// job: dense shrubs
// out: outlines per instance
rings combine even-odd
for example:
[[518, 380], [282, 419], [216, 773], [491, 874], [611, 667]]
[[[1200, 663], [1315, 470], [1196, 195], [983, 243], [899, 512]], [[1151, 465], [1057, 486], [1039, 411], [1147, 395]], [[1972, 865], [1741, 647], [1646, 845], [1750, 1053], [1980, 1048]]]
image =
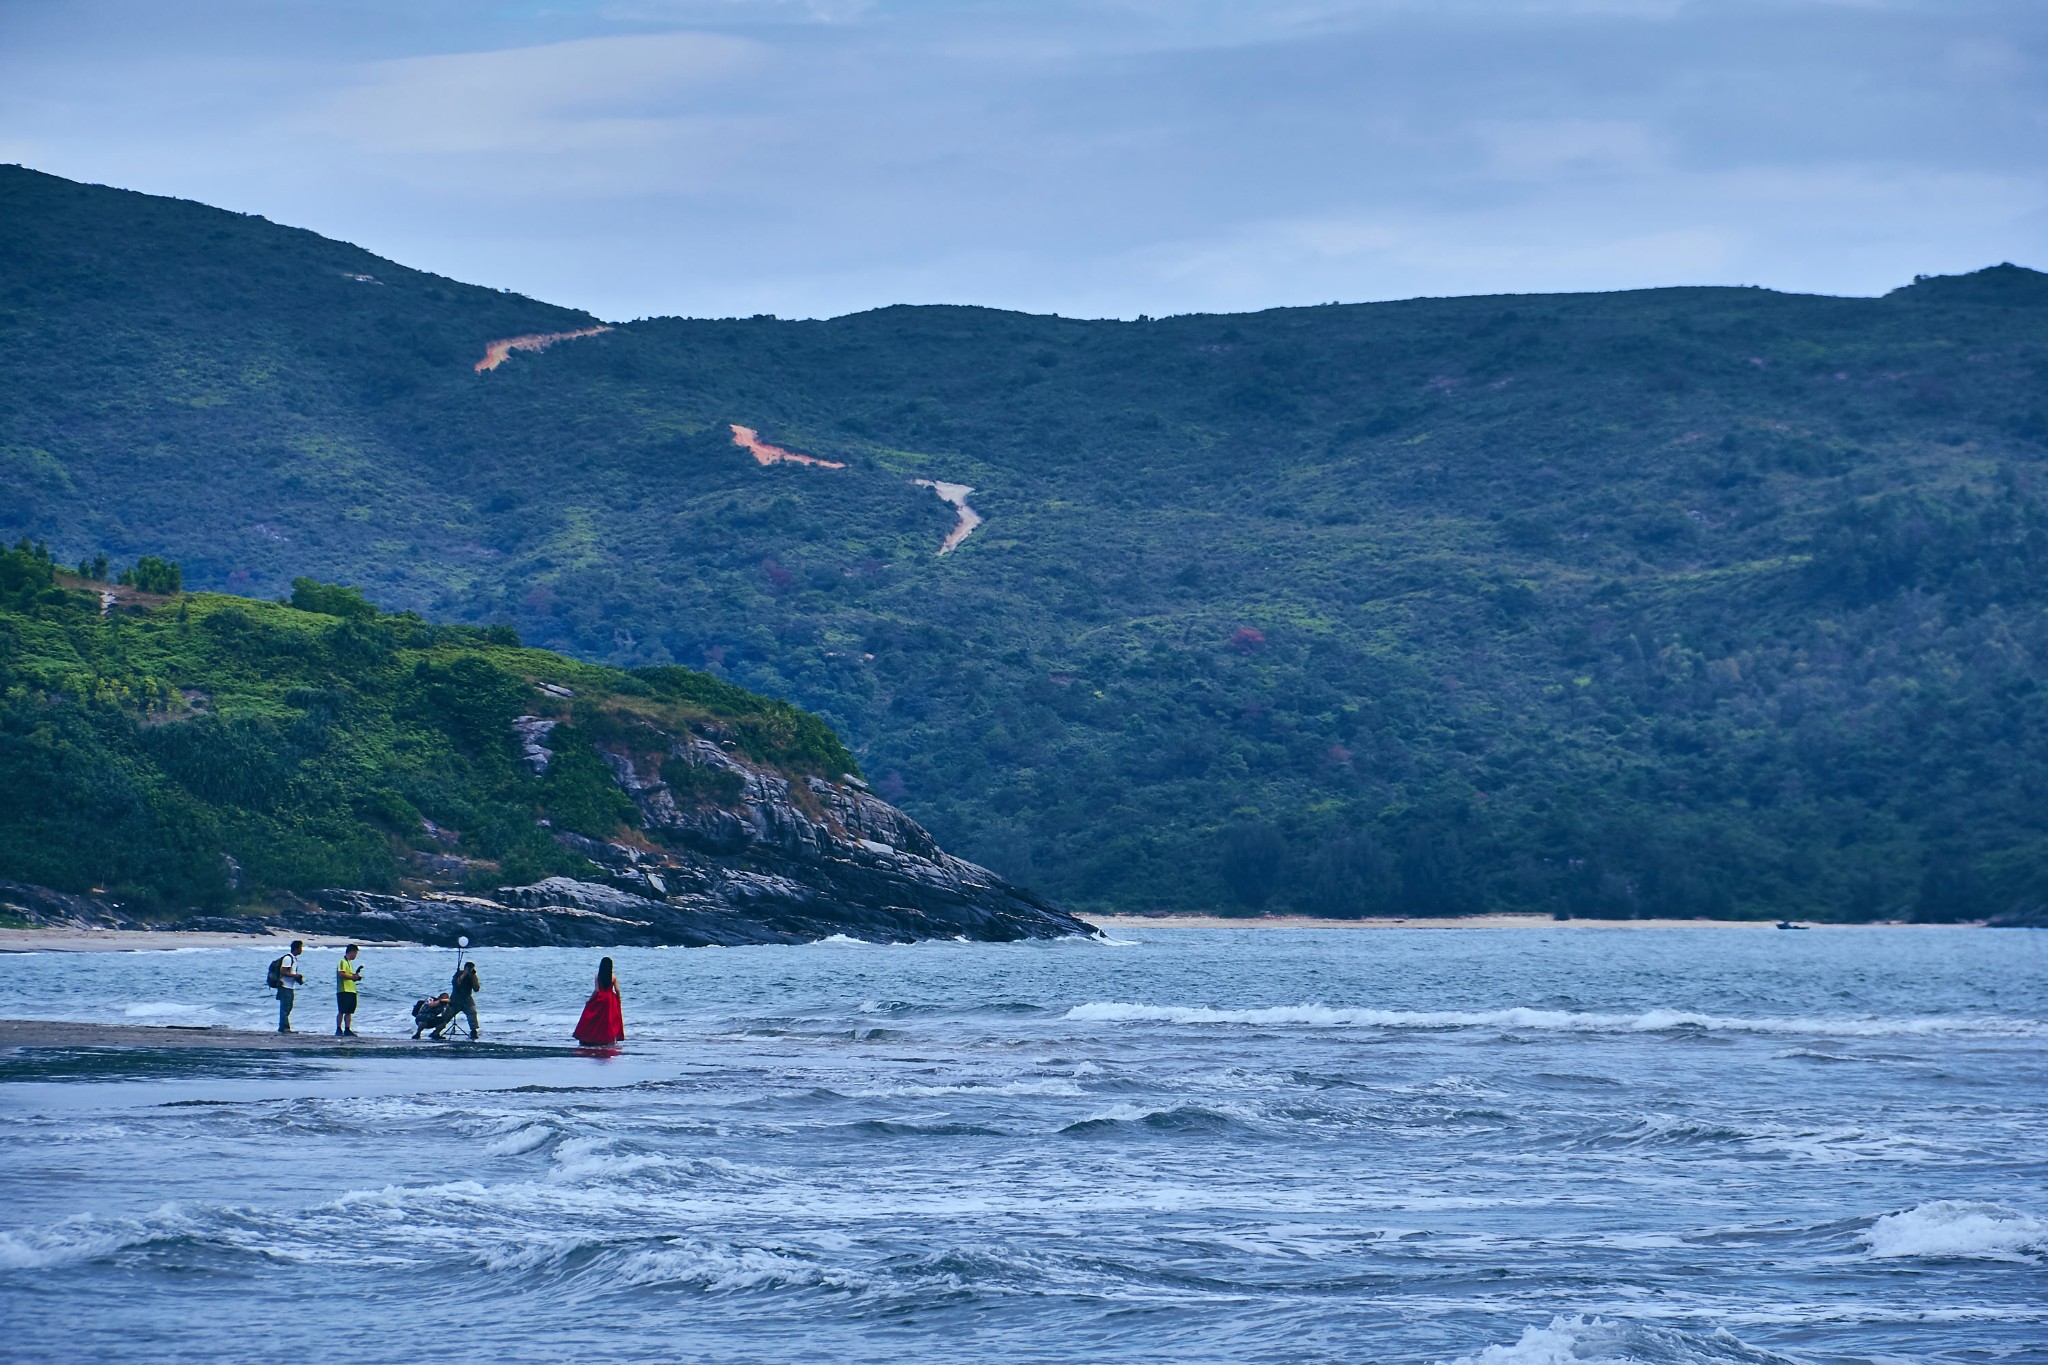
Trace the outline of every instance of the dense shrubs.
[[[585, 865], [554, 842], [549, 829], [610, 838], [636, 818], [598, 749], [634, 738], [617, 708], [689, 696], [694, 702], [662, 714], [673, 735], [640, 726], [665, 751], [689, 723], [708, 724], [796, 774], [845, 757], [814, 717], [676, 668], [648, 680], [519, 648], [511, 632], [429, 626], [412, 616], [380, 614], [355, 590], [300, 580], [294, 606], [222, 597], [182, 597], [156, 608], [119, 608], [103, 617], [92, 594], [55, 588], [49, 555], [27, 544], [0, 550], [0, 876], [76, 891], [100, 890], [145, 908], [207, 907], [328, 886], [392, 889], [414, 870], [413, 850], [468, 855], [483, 886], [578, 870]], [[550, 734], [551, 763], [537, 776], [520, 755], [512, 719], [562, 702], [532, 685], [537, 675], [572, 680], [576, 712]], [[740, 795], [730, 775], [678, 763], [671, 774], [679, 797], [728, 803]]]
[[[2043, 505], [2048, 277], [2012, 266], [1915, 284], [1883, 299], [1824, 299], [1737, 288], [1413, 302], [1100, 323], [955, 307], [886, 309], [823, 321], [650, 319], [475, 373], [487, 338], [588, 326], [585, 315], [432, 277], [257, 220], [0, 169], [15, 305], [0, 321], [13, 382], [0, 399], [0, 530], [45, 537], [65, 554], [168, 552], [194, 582], [274, 597], [304, 573], [364, 584], [371, 599], [459, 626], [313, 605], [324, 632], [218, 632], [219, 668], [366, 678], [468, 650], [519, 678], [518, 639], [647, 674], [607, 686], [715, 720], [732, 683], [808, 707], [946, 844], [1084, 907], [1264, 907], [1418, 913], [1486, 906], [1603, 914], [1929, 915], [2044, 896]], [[167, 671], [130, 653], [118, 628], [51, 686], [82, 708], [163, 703]], [[741, 702], [730, 743], [824, 772], [851, 767], [825, 726]], [[954, 554], [935, 555], [953, 513], [911, 478], [967, 481], [988, 523]], [[730, 445], [731, 421], [847, 468], [759, 467]], [[530, 826], [484, 803], [464, 832], [531, 864]], [[15, 585], [15, 637], [93, 610]], [[407, 782], [455, 809], [472, 779], [417, 768]], [[139, 451], [176, 477], [134, 477]]]

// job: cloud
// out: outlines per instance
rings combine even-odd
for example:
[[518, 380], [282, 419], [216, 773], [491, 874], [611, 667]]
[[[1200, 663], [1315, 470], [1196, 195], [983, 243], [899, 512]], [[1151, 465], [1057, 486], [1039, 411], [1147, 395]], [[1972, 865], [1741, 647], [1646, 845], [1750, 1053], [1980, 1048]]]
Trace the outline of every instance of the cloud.
[[302, 124], [384, 152], [459, 154], [510, 150], [543, 153], [643, 147], [663, 140], [692, 100], [766, 66], [769, 50], [753, 39], [713, 33], [664, 33], [590, 38], [502, 50], [404, 58], [370, 64], [358, 84], [334, 94]]
[[1576, 119], [1505, 121], [1480, 120], [1472, 128], [1488, 151], [1487, 171], [1513, 178], [1549, 178], [1560, 174], [1585, 172], [1638, 173], [1654, 169], [1662, 159], [1663, 141], [1649, 126], [1641, 122]]
[[1974, 0], [1276, 0], [583, 0], [539, 6], [363, 0], [381, 17], [243, 0], [179, 9], [154, 0], [48, 0], [0, 40], [0, 129], [31, 163], [61, 174], [196, 197], [348, 238], [412, 264], [626, 317], [658, 312], [828, 314], [900, 301], [972, 302], [1081, 315], [1160, 313], [1397, 296], [1719, 282], [1859, 293], [2003, 259], [2048, 265], [2048, 6]]

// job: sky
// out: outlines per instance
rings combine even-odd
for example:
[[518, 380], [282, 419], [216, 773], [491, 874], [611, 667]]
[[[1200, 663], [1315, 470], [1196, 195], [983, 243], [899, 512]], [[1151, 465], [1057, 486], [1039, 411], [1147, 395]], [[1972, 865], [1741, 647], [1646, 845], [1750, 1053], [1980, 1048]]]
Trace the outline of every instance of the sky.
[[653, 315], [822, 317], [895, 303], [970, 303], [1081, 317], [1156, 315], [1421, 296], [1736, 284], [1835, 294], [1879, 294], [1920, 274], [1956, 273], [2007, 260], [2048, 270], [2048, 4], [2040, 0], [650, 0], [262, 0], [0, 0], [0, 162], [247, 211], [356, 243], [402, 263], [623, 319]]

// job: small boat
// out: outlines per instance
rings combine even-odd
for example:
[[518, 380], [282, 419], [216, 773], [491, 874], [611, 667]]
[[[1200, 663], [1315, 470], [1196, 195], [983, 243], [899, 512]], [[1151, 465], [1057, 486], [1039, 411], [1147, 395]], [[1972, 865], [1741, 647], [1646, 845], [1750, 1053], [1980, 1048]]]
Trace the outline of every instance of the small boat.
[[1809, 927], [1788, 921], [1781, 921], [1775, 926], [1780, 930], [1803, 930]]

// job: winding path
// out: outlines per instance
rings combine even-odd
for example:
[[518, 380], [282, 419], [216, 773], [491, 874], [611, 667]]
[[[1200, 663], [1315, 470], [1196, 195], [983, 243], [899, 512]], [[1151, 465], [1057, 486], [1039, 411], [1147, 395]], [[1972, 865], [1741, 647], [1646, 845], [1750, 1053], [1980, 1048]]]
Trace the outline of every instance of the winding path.
[[942, 543], [938, 553], [942, 555], [952, 552], [984, 521], [982, 515], [968, 505], [965, 499], [975, 491], [969, 485], [924, 479], [911, 480], [914, 485], [933, 489], [938, 496], [956, 509], [957, 523]]
[[765, 466], [787, 462], [833, 469], [844, 469], [845, 464], [796, 453], [762, 441], [756, 429], [738, 424], [729, 424], [733, 437], [733, 444], [749, 451], [760, 465]]
[[585, 329], [545, 334], [531, 334], [489, 341], [483, 358], [475, 364], [474, 369], [477, 374], [494, 370], [516, 351], [542, 351], [558, 342], [610, 332], [612, 328], [606, 325], [597, 325]]

